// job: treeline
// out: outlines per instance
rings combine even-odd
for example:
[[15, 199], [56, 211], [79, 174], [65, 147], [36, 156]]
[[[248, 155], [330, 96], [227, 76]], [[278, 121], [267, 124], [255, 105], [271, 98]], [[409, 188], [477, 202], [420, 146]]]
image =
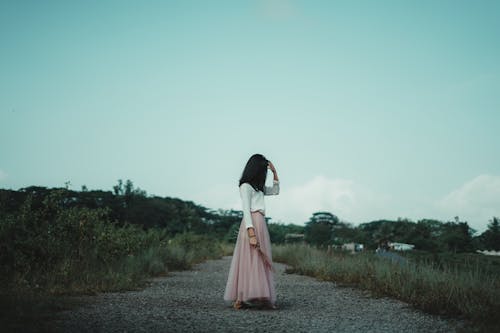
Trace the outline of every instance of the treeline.
[[184, 232], [191, 232], [199, 234], [209, 234], [223, 238], [233, 223], [241, 219], [240, 214], [234, 211], [214, 211], [196, 204], [191, 201], [186, 201], [176, 198], [153, 196], [148, 196], [146, 192], [137, 187], [129, 179], [125, 182], [119, 180], [117, 185], [113, 186], [113, 191], [89, 190], [83, 186], [81, 191], [76, 191], [65, 188], [50, 188], [35, 186], [23, 188], [17, 191], [0, 189], [0, 212], [7, 213], [17, 213], [27, 198], [30, 198], [33, 209], [42, 209], [43, 201], [53, 193], [57, 192], [61, 199], [58, 204], [62, 208], [74, 208], [105, 209], [110, 220], [114, 221], [119, 225], [130, 224], [139, 226], [144, 229], [156, 228], [163, 229], [169, 236]]
[[500, 250], [500, 219], [493, 217], [490, 222], [486, 231], [479, 235], [475, 235], [475, 231], [470, 227], [466, 221], [462, 221], [457, 217], [452, 221], [442, 222], [437, 220], [425, 219], [414, 222], [407, 219], [373, 221], [356, 226], [340, 221], [338, 217], [328, 212], [316, 212], [305, 225], [305, 240], [309, 243], [321, 246], [332, 245], [339, 245], [351, 242], [360, 243], [371, 249], [375, 248], [381, 243], [387, 241], [414, 244], [416, 249], [433, 252], [469, 252], [477, 250]]
[[[16, 191], [0, 189], [0, 213], [16, 214], [28, 197], [34, 210], [41, 209], [43, 205], [43, 201], [53, 193], [57, 192], [61, 199], [59, 205], [63, 208], [75, 208], [102, 209], [106, 210], [108, 218], [119, 226], [127, 224], [139, 226], [145, 230], [152, 228], [162, 229], [167, 235], [172, 236], [182, 233], [189, 232], [211, 236], [222, 241], [235, 242], [243, 215], [241, 211], [220, 209], [216, 210], [199, 205], [191, 201], [186, 201], [176, 198], [147, 195], [146, 191], [134, 186], [132, 180], [120, 181], [110, 191], [96, 190], [90, 190], [84, 185], [80, 191], [76, 191], [65, 188], [50, 188], [35, 186], [26, 187]], [[287, 233], [303, 233], [303, 227], [290, 224], [269, 224], [271, 241], [277, 243], [283, 243]]]
[[[76, 208], [101, 209], [105, 210], [108, 218], [119, 226], [130, 224], [146, 230], [153, 228], [160, 229], [169, 236], [187, 232], [206, 235], [225, 241], [235, 242], [243, 212], [235, 210], [215, 210], [187, 201], [176, 198], [147, 195], [146, 191], [134, 186], [132, 180], [120, 181], [110, 191], [96, 190], [89, 190], [83, 185], [81, 191], [76, 191], [65, 188], [51, 188], [33, 186], [24, 188], [17, 191], [0, 189], [0, 214], [16, 214], [28, 197], [34, 210], [41, 209], [44, 200], [56, 191], [62, 198], [59, 204], [62, 208]], [[355, 226], [341, 220], [331, 212], [317, 212], [303, 225], [268, 223], [272, 243], [284, 243], [290, 240], [303, 240], [299, 238], [286, 238], [291, 234], [303, 234], [306, 242], [317, 246], [338, 245], [352, 242], [364, 244], [368, 249], [375, 249], [381, 242], [388, 241], [414, 244], [416, 249], [434, 252], [469, 252], [477, 250], [500, 250], [500, 219], [493, 217], [486, 231], [479, 235], [464, 221], [460, 221], [458, 217], [453, 221], [444, 222], [431, 219], [425, 219], [414, 222], [407, 219], [372, 221]]]

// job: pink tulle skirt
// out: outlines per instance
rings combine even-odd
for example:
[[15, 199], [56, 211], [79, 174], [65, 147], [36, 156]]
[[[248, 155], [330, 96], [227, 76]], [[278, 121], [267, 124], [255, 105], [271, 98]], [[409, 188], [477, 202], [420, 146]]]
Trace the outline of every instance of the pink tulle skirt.
[[239, 300], [251, 305], [254, 301], [259, 302], [266, 301], [273, 305], [276, 303], [276, 297], [273, 273], [269, 266], [266, 263], [263, 255], [267, 256], [268, 262], [272, 264], [271, 244], [269, 234], [264, 216], [261, 212], [257, 211], [251, 213], [252, 221], [258, 241], [263, 254], [260, 254], [257, 249], [250, 245], [246, 227], [244, 220], [242, 220], [240, 226], [236, 244], [234, 250], [223, 300], [227, 303]]

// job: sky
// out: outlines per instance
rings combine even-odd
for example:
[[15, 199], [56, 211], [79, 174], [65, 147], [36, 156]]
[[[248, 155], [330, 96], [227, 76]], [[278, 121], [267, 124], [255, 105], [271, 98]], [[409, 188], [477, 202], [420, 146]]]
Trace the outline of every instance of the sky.
[[0, 1], [0, 188], [15, 189], [33, 185], [62, 188], [68, 180], [75, 191], [82, 188], [111, 190], [119, 179], [129, 179], [150, 195], [175, 197], [215, 209], [241, 209], [238, 182], [248, 157], [257, 152], [265, 155], [276, 167], [280, 181], [280, 195], [266, 197], [266, 214], [272, 222], [304, 224], [314, 212], [327, 210], [353, 225], [379, 219], [407, 218], [416, 221], [427, 217], [451, 222], [457, 216], [478, 231], [484, 231], [492, 216], [500, 216], [500, 1], [315, 1], [272, 0], [236, 1]]

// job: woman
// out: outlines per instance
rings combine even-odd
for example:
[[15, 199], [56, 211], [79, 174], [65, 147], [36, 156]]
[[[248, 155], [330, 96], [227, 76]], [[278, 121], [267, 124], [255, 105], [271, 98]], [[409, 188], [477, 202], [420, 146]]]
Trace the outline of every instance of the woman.
[[[235, 309], [251, 307], [276, 309], [276, 297], [273, 274], [272, 262], [271, 245], [265, 217], [264, 195], [279, 195], [279, 179], [274, 165], [261, 154], [254, 154], [247, 162], [239, 182], [239, 189], [242, 202], [243, 218], [240, 225], [237, 241], [234, 250], [224, 296], [225, 302], [232, 302]], [[272, 187], [265, 186], [267, 169], [272, 170], [274, 177]]]

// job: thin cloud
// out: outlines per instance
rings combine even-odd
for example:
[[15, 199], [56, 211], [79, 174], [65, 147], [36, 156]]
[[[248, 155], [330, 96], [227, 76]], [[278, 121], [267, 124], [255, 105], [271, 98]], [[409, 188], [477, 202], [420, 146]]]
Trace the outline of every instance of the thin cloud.
[[1, 169], [0, 170], [0, 182], [6, 179], [8, 175]]
[[336, 215], [342, 220], [355, 223], [363, 222], [383, 217], [385, 208], [389, 199], [386, 195], [375, 195], [375, 193], [351, 180], [345, 179], [332, 179], [319, 175], [304, 183], [288, 188], [283, 184], [279, 197], [274, 201], [272, 196], [266, 197], [266, 208], [271, 216], [288, 223], [302, 224], [307, 221], [314, 212], [319, 211], [329, 211]]
[[238, 188], [234, 183], [231, 184], [215, 185], [201, 192], [196, 194], [193, 198], [194, 201], [208, 208], [213, 209], [232, 209], [241, 210], [240, 198]]
[[442, 212], [451, 216], [459, 216], [461, 220], [467, 221], [471, 227], [479, 231], [484, 231], [489, 220], [494, 216], [500, 216], [500, 176], [488, 175], [481, 175], [465, 183], [460, 187], [452, 191], [437, 202], [437, 206]]
[[[482, 175], [471, 180], [437, 200], [422, 200], [414, 202], [372, 190], [352, 180], [346, 179], [332, 179], [322, 175], [318, 175], [301, 184], [290, 186], [282, 180], [280, 194], [276, 196], [266, 196], [266, 215], [272, 218], [273, 222], [293, 223], [300, 225], [308, 221], [312, 214], [317, 211], [328, 211], [336, 215], [343, 221], [350, 222], [356, 225], [360, 223], [383, 219], [395, 219], [399, 217], [406, 217], [416, 221], [423, 218], [434, 218], [444, 221], [452, 220], [454, 216], [459, 216], [461, 220], [468, 221], [470, 226], [480, 232], [484, 231], [489, 220], [494, 216], [500, 216], [500, 176]], [[241, 210], [241, 204], [238, 189], [233, 184], [215, 186], [197, 195], [194, 200], [210, 208], [217, 208]]]
[[298, 12], [297, 7], [289, 0], [260, 0], [260, 11], [263, 16], [273, 19], [278, 20], [283, 20], [290, 19], [297, 16]]
[[[266, 196], [266, 215], [272, 218], [272, 222], [279, 222], [301, 224], [309, 220], [310, 216], [317, 211], [329, 211], [335, 214], [342, 220], [356, 223], [383, 217], [383, 208], [387, 207], [386, 203], [387, 199], [380, 195], [376, 195], [372, 192], [348, 179], [331, 179], [320, 174], [304, 183], [289, 187], [282, 180], [280, 194], [276, 196]], [[193, 199], [206, 207], [241, 210], [241, 201], [237, 187], [230, 185], [216, 185], [197, 194]]]

